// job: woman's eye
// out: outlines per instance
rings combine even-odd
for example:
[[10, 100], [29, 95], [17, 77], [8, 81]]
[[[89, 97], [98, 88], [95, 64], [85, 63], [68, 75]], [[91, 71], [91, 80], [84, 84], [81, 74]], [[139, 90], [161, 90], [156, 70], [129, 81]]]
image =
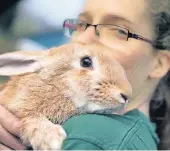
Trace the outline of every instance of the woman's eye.
[[120, 30], [119, 28], [118, 32], [123, 35], [127, 35], [127, 32], [123, 30]]
[[111, 32], [116, 34], [117, 32], [117, 34], [126, 35], [128, 34], [127, 31], [119, 28], [110, 28], [110, 30]]
[[86, 27], [86, 24], [84, 23], [77, 23], [76, 26], [76, 30], [79, 31], [84, 31]]
[[123, 35], [127, 35], [127, 32], [125, 30], [117, 29], [113, 29], [111, 30], [119, 34]]
[[83, 23], [79, 23], [78, 22], [77, 27], [84, 27], [86, 25]]
[[119, 28], [120, 27], [111, 27], [113, 28], [108, 28], [110, 29], [106, 32], [108, 33], [105, 33], [107, 37], [108, 35], [108, 38], [112, 38], [110, 39], [115, 38], [123, 40], [127, 40], [128, 32], [128, 30]]
[[88, 68], [93, 66], [92, 59], [90, 57], [86, 56], [87, 57], [83, 57], [80, 61], [80, 65], [85, 68]]

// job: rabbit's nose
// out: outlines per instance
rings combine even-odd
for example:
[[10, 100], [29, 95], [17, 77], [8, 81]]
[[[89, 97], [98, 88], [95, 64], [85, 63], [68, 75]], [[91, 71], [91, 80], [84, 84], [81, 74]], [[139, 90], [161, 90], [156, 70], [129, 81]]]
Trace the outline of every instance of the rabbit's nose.
[[127, 94], [119, 93], [117, 97], [116, 97], [119, 102], [124, 104], [128, 103], [128, 96], [126, 95]]
[[126, 103], [128, 100], [128, 96], [126, 94], [120, 93], [121, 96], [124, 100]]

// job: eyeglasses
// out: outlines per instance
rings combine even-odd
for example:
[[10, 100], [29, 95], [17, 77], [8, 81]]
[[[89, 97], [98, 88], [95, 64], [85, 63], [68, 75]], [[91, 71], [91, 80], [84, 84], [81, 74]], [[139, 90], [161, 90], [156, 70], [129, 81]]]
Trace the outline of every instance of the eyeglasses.
[[127, 29], [123, 27], [115, 25], [109, 24], [99, 24], [95, 25], [89, 24], [83, 21], [74, 19], [66, 19], [64, 22], [63, 26], [64, 34], [68, 37], [72, 37], [80, 35], [83, 32], [89, 27], [91, 26], [95, 27], [95, 31], [96, 35], [103, 39], [105, 41], [113, 42], [128, 41], [129, 38], [133, 38], [138, 40], [142, 40], [149, 43], [154, 47], [156, 47], [155, 43], [152, 41], [139, 35], [132, 33]]

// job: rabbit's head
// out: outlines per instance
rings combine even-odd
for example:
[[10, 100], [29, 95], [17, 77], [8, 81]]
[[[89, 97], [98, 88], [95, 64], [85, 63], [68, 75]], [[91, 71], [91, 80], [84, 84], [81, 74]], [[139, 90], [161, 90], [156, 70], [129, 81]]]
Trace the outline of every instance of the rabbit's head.
[[63, 87], [62, 93], [67, 97], [71, 98], [77, 108], [81, 109], [85, 109], [87, 111], [93, 111], [107, 109], [115, 109], [123, 106], [127, 103], [131, 96], [132, 90], [131, 86], [127, 78], [124, 70], [122, 66], [113, 58], [112, 54], [104, 51], [103, 52], [80, 46], [69, 44], [57, 48], [53, 48], [47, 51], [35, 52], [27, 52], [21, 51], [10, 53], [0, 55], [0, 75], [5, 75], [9, 76], [18, 75], [24, 75], [32, 73], [36, 73], [40, 75], [40, 77], [56, 87]]

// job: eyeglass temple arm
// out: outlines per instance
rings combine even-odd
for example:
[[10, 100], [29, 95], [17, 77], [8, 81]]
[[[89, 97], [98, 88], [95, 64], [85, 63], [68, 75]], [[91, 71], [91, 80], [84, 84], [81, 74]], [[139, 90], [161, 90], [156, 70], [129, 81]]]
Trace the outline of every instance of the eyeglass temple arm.
[[152, 41], [139, 35], [135, 34], [129, 32], [128, 36], [129, 38], [133, 38], [145, 41], [149, 43], [154, 47], [156, 47], [158, 45], [156, 44]]
[[128, 37], [142, 40], [147, 42], [151, 44], [154, 48], [159, 49], [165, 50], [166, 48], [167, 47], [161, 44], [163, 43], [158, 42], [154, 42], [150, 40], [139, 35], [134, 34], [129, 32], [129, 33]]

